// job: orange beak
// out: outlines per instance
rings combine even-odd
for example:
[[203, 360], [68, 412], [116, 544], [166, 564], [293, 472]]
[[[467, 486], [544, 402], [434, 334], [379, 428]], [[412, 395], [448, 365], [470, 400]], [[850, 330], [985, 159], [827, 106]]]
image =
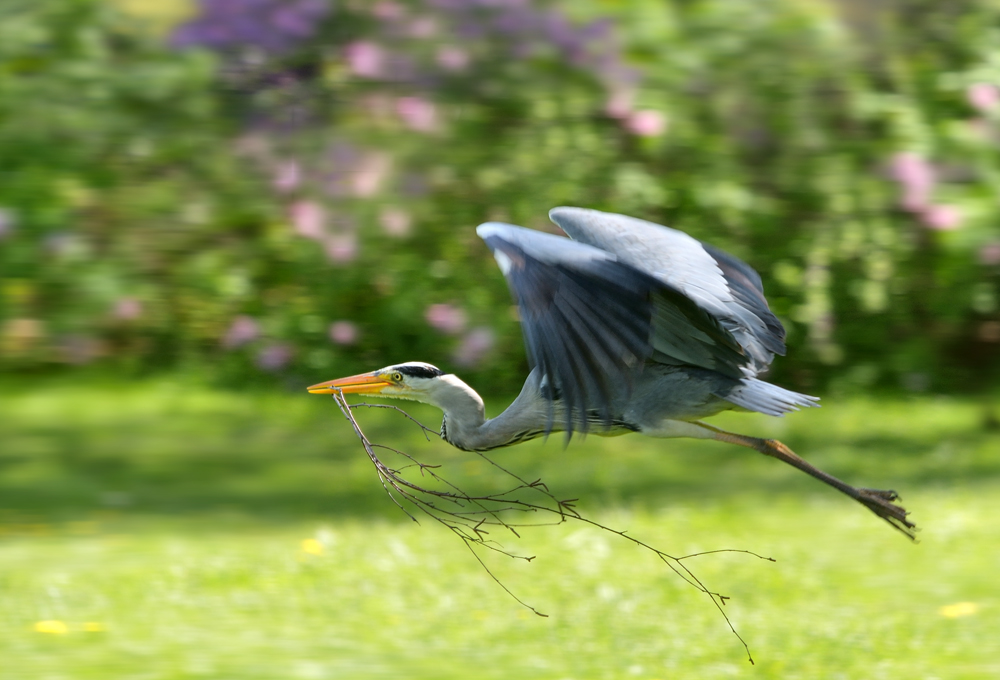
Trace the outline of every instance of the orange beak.
[[312, 394], [333, 394], [339, 392], [346, 394], [365, 394], [372, 395], [377, 394], [387, 387], [394, 384], [375, 373], [366, 373], [324, 382], [308, 387], [307, 391]]

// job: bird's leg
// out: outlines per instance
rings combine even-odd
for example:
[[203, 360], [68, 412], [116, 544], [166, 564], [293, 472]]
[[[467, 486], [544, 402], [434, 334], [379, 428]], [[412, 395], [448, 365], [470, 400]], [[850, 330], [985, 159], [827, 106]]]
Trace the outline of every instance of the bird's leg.
[[822, 471], [801, 458], [781, 442], [773, 439], [764, 439], [728, 432], [703, 423], [697, 423], [712, 432], [711, 438], [723, 442], [749, 447], [765, 455], [776, 458], [797, 468], [835, 488], [859, 502], [911, 539], [915, 538], [916, 525], [907, 520], [907, 511], [901, 506], [895, 503], [899, 498], [895, 491], [854, 487]]

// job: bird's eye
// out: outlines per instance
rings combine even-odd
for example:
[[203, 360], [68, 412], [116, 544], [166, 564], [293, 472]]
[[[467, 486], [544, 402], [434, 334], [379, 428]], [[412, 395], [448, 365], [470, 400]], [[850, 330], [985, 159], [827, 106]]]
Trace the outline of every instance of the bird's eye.
[[398, 372], [397, 372], [392, 375], [392, 379], [397, 382], [401, 382], [403, 378], [402, 374]]

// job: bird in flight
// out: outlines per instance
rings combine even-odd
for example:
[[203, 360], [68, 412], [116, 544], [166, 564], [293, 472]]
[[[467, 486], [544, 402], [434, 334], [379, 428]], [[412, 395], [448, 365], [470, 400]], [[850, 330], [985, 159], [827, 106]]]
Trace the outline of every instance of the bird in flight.
[[818, 406], [816, 397], [797, 393], [758, 379], [776, 354], [785, 354], [784, 329], [767, 304], [759, 275], [748, 264], [683, 232], [636, 218], [574, 207], [557, 207], [548, 215], [570, 238], [490, 221], [476, 231], [491, 249], [517, 303], [524, 338], [532, 368], [517, 399], [500, 415], [487, 419], [482, 398], [461, 379], [424, 362], [404, 362], [367, 373], [323, 382], [307, 388], [313, 394], [335, 393], [414, 400], [436, 406], [444, 412], [440, 436], [458, 449], [479, 452], [512, 445], [554, 432], [589, 432], [608, 437], [633, 432], [652, 437], [709, 439], [744, 446], [790, 464], [851, 497], [912, 539], [916, 529], [893, 491], [854, 487], [812, 466], [779, 441], [727, 432], [702, 420], [730, 408], [781, 416], [798, 408]]

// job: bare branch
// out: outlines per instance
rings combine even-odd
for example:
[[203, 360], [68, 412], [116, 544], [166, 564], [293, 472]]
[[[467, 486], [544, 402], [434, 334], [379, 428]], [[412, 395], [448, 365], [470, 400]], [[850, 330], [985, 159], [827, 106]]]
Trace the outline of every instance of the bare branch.
[[[446, 479], [439, 472], [442, 466], [423, 463], [404, 451], [385, 445], [371, 443], [353, 416], [353, 409], [360, 407], [393, 409], [415, 423], [429, 441], [429, 433], [440, 434], [422, 424], [399, 407], [379, 404], [348, 404], [342, 392], [337, 391], [333, 397], [344, 416], [348, 420], [374, 466], [381, 483], [391, 500], [414, 521], [419, 520], [404, 504], [447, 528], [460, 538], [489, 576], [518, 603], [540, 616], [547, 616], [519, 598], [498, 579], [476, 550], [478, 546], [514, 559], [530, 561], [535, 557], [516, 554], [491, 537], [489, 527], [501, 527], [520, 539], [518, 528], [556, 525], [573, 520], [615, 535], [655, 555], [685, 582], [709, 597], [731, 631], [745, 648], [750, 664], [754, 663], [747, 644], [736, 630], [723, 608], [729, 597], [709, 589], [683, 561], [696, 557], [727, 552], [746, 554], [768, 561], [775, 560], [747, 550], [729, 549], [705, 551], [677, 557], [669, 554], [620, 530], [614, 529], [581, 515], [574, 505], [577, 499], [558, 499], [541, 479], [528, 481], [497, 463], [483, 452], [475, 453], [516, 483], [508, 489], [484, 495], [471, 495]], [[431, 488], [419, 485], [403, 477], [402, 471], [417, 468], [422, 477], [438, 484], [443, 488]], [[399, 456], [407, 462], [398, 468], [390, 467], [377, 455], [376, 450]], [[538, 521], [522, 521], [530, 515], [540, 516]], [[443, 505], [435, 504], [435, 500], [446, 501]], [[552, 521], [543, 521], [544, 516], [552, 517]]]

